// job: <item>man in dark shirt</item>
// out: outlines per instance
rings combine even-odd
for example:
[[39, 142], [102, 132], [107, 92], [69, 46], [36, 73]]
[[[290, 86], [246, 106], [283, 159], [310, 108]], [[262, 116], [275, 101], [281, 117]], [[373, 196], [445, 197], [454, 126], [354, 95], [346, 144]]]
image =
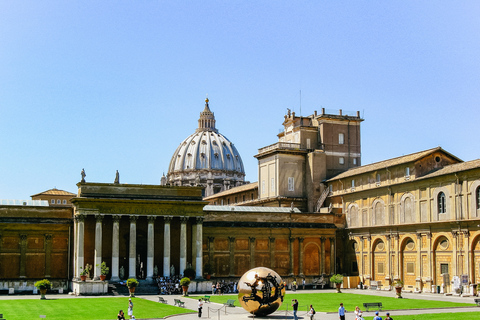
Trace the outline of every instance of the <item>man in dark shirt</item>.
[[297, 299], [293, 299], [292, 302], [293, 302], [292, 304], [293, 308], [294, 320], [298, 320], [297, 315], [298, 305], [298, 301]]

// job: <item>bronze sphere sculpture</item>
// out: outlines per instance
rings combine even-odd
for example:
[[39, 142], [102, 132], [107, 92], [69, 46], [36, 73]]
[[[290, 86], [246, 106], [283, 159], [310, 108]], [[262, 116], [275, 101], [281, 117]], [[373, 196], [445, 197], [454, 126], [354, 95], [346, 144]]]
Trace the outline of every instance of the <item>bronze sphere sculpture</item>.
[[249, 312], [257, 316], [264, 316], [275, 312], [282, 304], [285, 294], [285, 284], [279, 275], [273, 270], [263, 267], [257, 267], [246, 272], [240, 279], [238, 285], [239, 294], [238, 295], [238, 299], [242, 307]]

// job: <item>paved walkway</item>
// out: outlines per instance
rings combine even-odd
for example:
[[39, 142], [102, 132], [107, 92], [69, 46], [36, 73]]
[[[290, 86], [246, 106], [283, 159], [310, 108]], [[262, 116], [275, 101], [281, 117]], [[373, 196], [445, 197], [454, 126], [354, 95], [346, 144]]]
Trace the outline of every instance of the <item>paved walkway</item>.
[[[205, 303], [203, 309], [202, 319], [223, 320], [223, 319], [236, 320], [252, 320], [259, 317], [255, 317], [240, 307], [227, 307], [221, 304], [213, 303]], [[460, 307], [456, 308], [423, 309], [411, 310], [397, 310], [390, 312], [393, 319], [397, 315], [412, 315], [434, 313], [467, 312], [480, 312], [480, 307]], [[192, 313], [169, 316], [169, 320], [191, 320], [198, 319], [197, 308], [198, 304], [198, 300], [183, 297], [179, 295], [162, 296], [168, 301], [168, 304], [173, 304], [174, 299], [180, 299], [185, 302], [185, 307], [192, 310]], [[468, 297], [446, 296], [442, 294], [434, 294], [424, 293], [420, 294], [408, 293], [402, 293], [403, 297], [409, 299], [433, 300], [455, 302], [474, 303], [474, 297]], [[342, 289], [342, 292], [349, 293], [369, 295], [382, 295], [394, 297], [395, 291], [383, 291], [381, 292], [370, 290]], [[261, 319], [293, 319], [293, 312], [279, 311]], [[315, 316], [316, 320], [338, 320], [338, 313], [333, 313], [317, 312]], [[17, 299], [38, 299], [38, 295], [1, 295], [0, 300]], [[61, 295], [58, 294], [54, 297], [62, 299], [93, 299], [99, 296], [77, 296], [65, 294]], [[137, 295], [135, 297], [158, 302], [158, 295]], [[319, 290], [300, 290], [296, 292], [289, 291], [288, 294], [305, 293], [319, 293]], [[298, 318], [301, 320], [310, 320], [305, 311], [298, 311]], [[373, 319], [375, 311], [367, 312], [363, 311], [364, 319], [369, 320]], [[348, 310], [345, 320], [354, 320], [354, 315], [352, 311]], [[320, 292], [336, 292], [333, 288], [332, 290], [323, 290]], [[386, 310], [379, 313], [384, 318]], [[236, 295], [232, 295], [232, 298], [236, 299]], [[125, 298], [123, 295], [117, 298]]]

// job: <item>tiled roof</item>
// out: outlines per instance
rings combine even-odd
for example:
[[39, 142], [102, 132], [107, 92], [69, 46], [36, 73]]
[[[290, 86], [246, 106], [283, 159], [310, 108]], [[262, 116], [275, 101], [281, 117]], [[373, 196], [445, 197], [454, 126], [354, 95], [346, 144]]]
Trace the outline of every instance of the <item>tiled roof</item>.
[[214, 199], [219, 197], [246, 191], [251, 190], [255, 190], [253, 189], [258, 188], [258, 182], [254, 182], [252, 183], [251, 183], [236, 187], [217, 193], [211, 196], [205, 197], [204, 200]]
[[31, 197], [35, 197], [43, 195], [49, 195], [66, 196], [76, 196], [76, 194], [68, 192], [68, 191], [61, 190], [55, 188], [48, 190], [31, 196]]
[[471, 161], [454, 164], [444, 167], [443, 168], [418, 178], [416, 180], [422, 179], [426, 179], [438, 176], [464, 171], [480, 168], [480, 159], [476, 159]]
[[394, 158], [354, 168], [348, 170], [328, 180], [328, 181], [332, 181], [365, 173], [391, 167], [402, 164], [416, 161], [432, 153], [439, 151], [444, 153], [452, 157], [458, 161], [462, 163], [462, 160], [444, 150], [440, 147], [434, 148], [407, 155]]

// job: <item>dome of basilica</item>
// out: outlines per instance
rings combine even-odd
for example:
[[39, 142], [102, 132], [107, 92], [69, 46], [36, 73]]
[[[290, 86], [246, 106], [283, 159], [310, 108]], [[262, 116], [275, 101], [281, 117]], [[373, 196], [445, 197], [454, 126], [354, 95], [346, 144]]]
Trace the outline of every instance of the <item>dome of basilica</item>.
[[199, 185], [204, 187], [204, 196], [209, 196], [221, 191], [227, 190], [232, 187], [244, 184], [244, 180], [245, 174], [242, 160], [239, 153], [232, 142], [231, 142], [215, 128], [215, 120], [214, 113], [209, 110], [209, 100], [206, 98], [204, 111], [200, 113], [200, 117], [198, 121], [198, 127], [195, 132], [182, 141], [174, 153], [171, 159], [166, 180], [172, 185]]

